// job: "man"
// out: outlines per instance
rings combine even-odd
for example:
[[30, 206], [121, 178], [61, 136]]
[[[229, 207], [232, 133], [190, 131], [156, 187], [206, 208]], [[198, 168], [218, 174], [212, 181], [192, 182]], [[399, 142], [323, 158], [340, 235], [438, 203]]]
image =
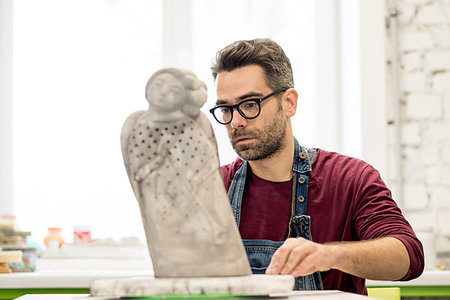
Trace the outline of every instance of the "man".
[[379, 280], [408, 280], [419, 276], [423, 272], [424, 259], [422, 246], [410, 226], [393, 200], [390, 192], [375, 169], [363, 161], [318, 149], [308, 149], [300, 145], [293, 135], [290, 119], [296, 113], [298, 94], [294, 87], [292, 71], [290, 62], [279, 45], [268, 39], [235, 42], [219, 51], [212, 69], [217, 88], [217, 106], [210, 110], [218, 122], [226, 126], [233, 147], [240, 157], [232, 163], [222, 167], [222, 174], [236, 220], [254, 273], [281, 274], [291, 274], [296, 277], [296, 289], [333, 289], [366, 294], [365, 278]]

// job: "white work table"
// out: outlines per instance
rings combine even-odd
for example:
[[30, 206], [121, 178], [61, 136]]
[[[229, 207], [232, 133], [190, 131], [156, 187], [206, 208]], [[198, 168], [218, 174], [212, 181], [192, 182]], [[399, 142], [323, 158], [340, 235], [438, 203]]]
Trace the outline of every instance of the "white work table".
[[366, 287], [400, 287], [400, 295], [403, 297], [450, 297], [450, 271], [448, 270], [443, 271], [437, 270], [424, 271], [424, 272], [419, 278], [408, 281], [382, 281], [366, 280]]
[[[100, 279], [139, 276], [152, 276], [153, 272], [150, 259], [106, 259], [92, 258], [88, 259], [74, 258], [68, 259], [39, 259], [37, 263], [38, 268], [36, 272], [20, 272], [8, 274], [0, 274], [0, 299], [8, 299], [6, 295], [12, 295], [16, 292], [16, 297], [23, 295], [25, 290], [27, 294], [33, 294], [33, 289], [48, 289], [50, 293], [58, 293], [58, 290], [63, 290], [76, 289], [75, 293], [89, 293], [89, 285], [93, 280]], [[417, 279], [406, 282], [377, 281], [367, 280], [367, 287], [400, 287], [403, 296], [430, 296], [443, 295], [450, 296], [450, 271], [434, 271], [426, 271]], [[27, 298], [22, 299], [37, 299], [39, 298]], [[17, 294], [20, 290], [22, 294]], [[326, 298], [330, 295], [324, 295]]]
[[381, 287], [382, 286], [396, 286], [400, 287], [405, 286], [450, 286], [450, 271], [448, 270], [443, 271], [437, 270], [431, 270], [429, 271], [425, 271], [419, 278], [408, 281], [384, 281], [366, 280], [366, 286], [370, 287], [373, 286]]
[[[33, 272], [26, 272], [6, 274], [0, 274], [0, 289], [29, 288], [88, 288], [90, 282], [96, 279], [102, 279], [122, 277], [141, 276], [153, 276], [153, 270], [74, 270], [68, 269], [66, 270], [45, 270]], [[365, 284], [369, 287], [408, 286], [450, 286], [450, 271], [425, 271], [419, 278], [409, 281], [381, 281], [367, 280]]]
[[[347, 293], [339, 291], [295, 291], [288, 294], [282, 296], [276, 297], [263, 297], [259, 299], [287, 299], [291, 300], [300, 299], [329, 300], [331, 299], [340, 300], [355, 299], [353, 300], [362, 299], [376, 299], [356, 294]], [[17, 299], [22, 300], [54, 300], [58, 299], [63, 300], [118, 300], [121, 298], [107, 297], [91, 297], [88, 295], [61, 295], [25, 295]], [[230, 299], [236, 299], [235, 297]], [[256, 300], [257, 298], [251, 298]]]
[[[8, 274], [0, 274], [0, 289], [29, 288], [88, 288], [91, 281], [95, 279], [136, 276], [153, 276], [153, 270], [149, 259], [92, 259], [38, 259], [37, 268], [37, 272], [20, 272]], [[409, 281], [381, 281], [367, 280], [366, 286], [370, 287], [375, 286], [379, 287], [384, 286], [450, 286], [450, 271], [425, 271], [419, 278]]]
[[18, 272], [7, 274], [0, 274], [0, 289], [56, 289], [60, 288], [75, 289], [88, 289], [91, 281], [98, 279], [138, 276], [153, 276], [153, 270], [150, 260], [134, 259], [125, 259], [121, 260], [115, 259], [48, 259], [44, 260], [40, 259], [37, 264], [38, 268], [35, 272]]
[[134, 259], [100, 258], [75, 258], [53, 259], [38, 259], [37, 264], [36, 272], [16, 272], [8, 274], [0, 274], [0, 299], [13, 299], [26, 294], [57, 294], [68, 293], [81, 294], [89, 293], [89, 286], [91, 282], [97, 279], [103, 279], [142, 276], [153, 276], [153, 271], [150, 259], [144, 259], [142, 257]]
[[[91, 297], [88, 290], [90, 282], [96, 279], [138, 276], [153, 276], [150, 260], [134, 259], [121, 260], [113, 259], [59, 259], [57, 260], [39, 260], [37, 264], [41, 266], [36, 272], [22, 273], [0, 274], [0, 299], [8, 299], [6, 293], [4, 298], [1, 297], [3, 288], [4, 291], [14, 289], [27, 292], [16, 296], [21, 300], [41, 300], [46, 299], [50, 300], [54, 299], [69, 300], [114, 300], [120, 298], [108, 297]], [[307, 291], [303, 292], [295, 292], [272, 299], [303, 299], [314, 298], [315, 300], [342, 299], [371, 299], [364, 296], [336, 291], [324, 291], [316, 292]], [[49, 289], [49, 294], [34, 294], [32, 289], [39, 289], [40, 291]], [[68, 294], [62, 290], [77, 289], [76, 294]]]

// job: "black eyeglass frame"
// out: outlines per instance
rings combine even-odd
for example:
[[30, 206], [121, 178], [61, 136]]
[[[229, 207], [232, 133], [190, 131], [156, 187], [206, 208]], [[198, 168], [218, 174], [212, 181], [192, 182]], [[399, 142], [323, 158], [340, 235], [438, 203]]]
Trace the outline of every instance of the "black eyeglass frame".
[[[261, 102], [267, 99], [280, 93], [280, 92], [284, 92], [290, 88], [280, 88], [265, 96], [261, 98], [253, 98], [241, 101], [240, 103], [233, 105], [219, 105], [212, 108], [209, 111], [214, 117], [219, 124], [225, 125], [230, 124], [233, 119], [233, 112], [235, 108], [243, 118], [248, 119], [254, 119], [258, 117], [260, 115], [261, 111]], [[243, 113], [239, 107], [242, 103], [252, 101], [257, 103], [258, 107], [258, 113], [253, 117], [248, 117]], [[214, 111], [219, 108], [226, 108], [230, 109], [231, 117], [230, 121], [224, 123], [224, 122], [219, 121], [214, 112]]]

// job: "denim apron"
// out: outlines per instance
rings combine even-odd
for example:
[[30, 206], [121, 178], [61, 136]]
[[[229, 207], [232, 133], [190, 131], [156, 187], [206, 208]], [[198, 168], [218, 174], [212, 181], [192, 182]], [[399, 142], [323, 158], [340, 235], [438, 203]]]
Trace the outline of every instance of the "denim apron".
[[[311, 220], [310, 216], [306, 215], [308, 198], [308, 186], [309, 174], [311, 167], [307, 149], [303, 147], [295, 140], [295, 150], [293, 166], [293, 180], [292, 193], [291, 214], [288, 237], [302, 237], [309, 240], [312, 240], [311, 232], [310, 228], [311, 224]], [[242, 240], [252, 269], [253, 274], [264, 274], [271, 260], [273, 253], [285, 242], [281, 241], [261, 240]], [[247, 174], [248, 164], [245, 160], [236, 173], [229, 189], [228, 195], [237, 225], [240, 226], [240, 219], [242, 202]], [[316, 272], [310, 275], [295, 278], [295, 290], [322, 290], [323, 286], [320, 272]]]

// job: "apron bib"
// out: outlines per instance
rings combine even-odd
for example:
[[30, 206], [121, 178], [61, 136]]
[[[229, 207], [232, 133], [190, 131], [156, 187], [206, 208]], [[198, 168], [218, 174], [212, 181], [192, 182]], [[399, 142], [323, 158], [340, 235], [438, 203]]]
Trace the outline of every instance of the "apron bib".
[[[309, 160], [307, 149], [299, 145], [295, 139], [295, 150], [293, 168], [293, 179], [291, 209], [291, 214], [288, 237], [302, 237], [312, 241], [311, 230], [310, 226], [311, 222], [311, 218], [306, 213], [308, 198], [308, 186], [309, 174], [311, 170], [311, 164]], [[285, 242], [281, 241], [261, 240], [243, 240], [253, 274], [264, 274], [271, 260], [273, 253]], [[236, 173], [229, 189], [228, 195], [236, 223], [240, 227], [240, 219], [242, 202], [247, 174], [248, 164], [245, 160]], [[296, 277], [294, 290], [323, 290], [323, 286], [320, 272], [316, 272], [306, 276]]]

